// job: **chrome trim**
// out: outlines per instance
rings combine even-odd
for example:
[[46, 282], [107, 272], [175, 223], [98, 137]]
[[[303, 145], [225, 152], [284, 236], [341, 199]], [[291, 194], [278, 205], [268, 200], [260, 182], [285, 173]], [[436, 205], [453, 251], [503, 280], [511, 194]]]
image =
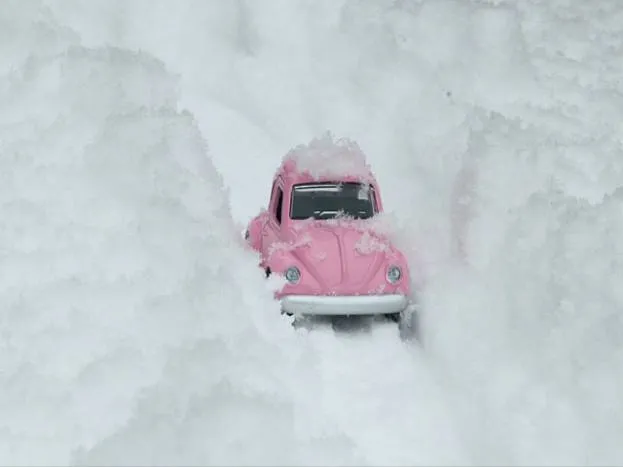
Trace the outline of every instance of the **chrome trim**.
[[324, 296], [306, 295], [290, 295], [286, 296], [281, 299], [281, 305], [282, 311], [289, 314], [302, 315], [370, 315], [398, 313], [404, 311], [408, 305], [408, 298], [400, 294], [387, 294], [383, 295]]

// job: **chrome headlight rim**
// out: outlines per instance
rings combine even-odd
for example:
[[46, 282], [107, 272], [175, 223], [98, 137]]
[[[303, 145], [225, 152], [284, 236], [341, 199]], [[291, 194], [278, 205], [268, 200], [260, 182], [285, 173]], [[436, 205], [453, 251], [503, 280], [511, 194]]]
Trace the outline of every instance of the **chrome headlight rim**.
[[399, 266], [395, 265], [390, 265], [387, 269], [386, 274], [386, 278], [389, 283], [393, 285], [398, 283], [402, 278], [402, 270]]
[[300, 281], [301, 275], [301, 273], [298, 267], [294, 266], [289, 266], [284, 272], [284, 276], [287, 282], [292, 285], [296, 284]]

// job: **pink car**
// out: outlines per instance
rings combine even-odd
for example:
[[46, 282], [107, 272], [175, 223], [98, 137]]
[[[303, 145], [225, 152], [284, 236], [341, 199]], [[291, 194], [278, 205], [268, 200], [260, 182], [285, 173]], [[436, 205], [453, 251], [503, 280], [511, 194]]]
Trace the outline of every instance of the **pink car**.
[[375, 216], [383, 211], [381, 193], [377, 182], [357, 145], [347, 140], [340, 140], [336, 143], [329, 137], [314, 140], [307, 146], [300, 146], [288, 153], [274, 176], [270, 196], [269, 207], [251, 220], [245, 233], [246, 240], [260, 255], [260, 265], [268, 275], [279, 274], [285, 278], [285, 284], [275, 297], [281, 301], [282, 313], [290, 315], [325, 315], [338, 316], [361, 315], [385, 315], [400, 323], [409, 322], [409, 326], [413, 326], [409, 267], [403, 254], [394, 247], [385, 236], [374, 229]]

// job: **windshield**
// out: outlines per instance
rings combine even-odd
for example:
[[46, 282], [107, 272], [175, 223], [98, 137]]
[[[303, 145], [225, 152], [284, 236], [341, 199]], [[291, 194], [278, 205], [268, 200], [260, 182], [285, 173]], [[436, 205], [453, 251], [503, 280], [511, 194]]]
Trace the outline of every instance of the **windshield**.
[[375, 213], [373, 191], [369, 184], [350, 182], [332, 183], [318, 183], [300, 184], [293, 187], [291, 206], [291, 220], [301, 220], [310, 218], [319, 219], [332, 219], [338, 216], [347, 216], [359, 219], [366, 219], [372, 217]]

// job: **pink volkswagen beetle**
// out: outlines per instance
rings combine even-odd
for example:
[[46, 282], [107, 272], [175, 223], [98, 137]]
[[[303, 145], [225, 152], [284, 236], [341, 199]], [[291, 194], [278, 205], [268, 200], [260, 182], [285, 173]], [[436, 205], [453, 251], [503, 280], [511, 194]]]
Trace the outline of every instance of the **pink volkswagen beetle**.
[[383, 235], [374, 229], [375, 216], [383, 212], [382, 196], [377, 181], [366, 162], [366, 158], [356, 143], [346, 139], [335, 141], [329, 134], [306, 145], [298, 146], [287, 154], [274, 176], [268, 208], [252, 219], [245, 232], [245, 238], [252, 248], [259, 252], [261, 266], [267, 274], [281, 274], [285, 279], [285, 286], [275, 294], [281, 303], [282, 313], [297, 316], [313, 315], [336, 316], [367, 315], [383, 315], [410, 327], [414, 326], [409, 267], [403, 254]]

